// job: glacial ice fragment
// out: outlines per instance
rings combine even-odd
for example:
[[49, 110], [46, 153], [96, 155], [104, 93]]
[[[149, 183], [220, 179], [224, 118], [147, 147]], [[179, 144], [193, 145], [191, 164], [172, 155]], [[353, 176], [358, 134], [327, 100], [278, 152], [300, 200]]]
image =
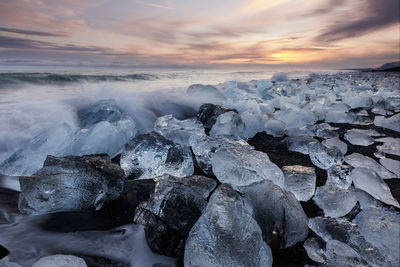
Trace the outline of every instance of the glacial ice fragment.
[[391, 266], [396, 266], [400, 261], [400, 212], [382, 208], [368, 208], [362, 210], [356, 217], [353, 222], [357, 224], [359, 231], [367, 241], [376, 247], [385, 258], [387, 262], [391, 264]]
[[378, 151], [382, 152], [380, 153], [385, 153], [400, 156], [400, 138], [394, 138], [388, 137], [390, 138], [382, 138], [375, 140], [378, 142], [383, 142], [383, 144], [379, 146], [377, 146]]
[[351, 154], [346, 156], [345, 158], [345, 162], [354, 167], [365, 168], [369, 169], [377, 173], [381, 178], [386, 179], [393, 178], [396, 176], [393, 174], [381, 165], [374, 160], [368, 157], [358, 153], [353, 153]]
[[291, 166], [283, 166], [282, 170], [284, 174], [284, 188], [288, 191], [292, 192], [295, 196], [297, 200], [302, 201], [308, 201], [314, 195], [316, 184], [316, 178], [315, 169], [311, 167], [307, 167], [298, 165]]
[[212, 169], [212, 156], [216, 150], [222, 147], [245, 146], [249, 147], [251, 149], [247, 142], [239, 138], [231, 136], [213, 136], [193, 135], [189, 140], [189, 144], [191, 147], [198, 165], [202, 170], [205, 173], [210, 176], [214, 176]]
[[261, 228], [263, 235], [263, 239], [272, 247], [276, 249], [289, 247], [305, 239], [308, 234], [308, 219], [299, 202], [292, 193], [283, 189], [269, 181], [264, 181], [239, 188], [246, 205]]
[[231, 111], [238, 113], [237, 112], [236, 110], [226, 108], [222, 106], [213, 104], [203, 104], [199, 109], [196, 116], [199, 121], [203, 123], [205, 130], [206, 133], [208, 134], [211, 129], [215, 123], [217, 119], [218, 116], [222, 114]]
[[313, 164], [318, 167], [326, 170], [336, 165], [340, 165], [344, 160], [343, 154], [342, 153], [337, 147], [333, 147], [325, 146], [319, 143], [317, 143], [313, 145], [312, 144], [310, 149], [309, 156]]
[[93, 209], [99, 210], [104, 203], [115, 199], [119, 196], [123, 189], [124, 181], [124, 175], [122, 169], [117, 165], [111, 162], [106, 155], [89, 155], [84, 157], [70, 156], [60, 158], [48, 156], [41, 169], [29, 177], [20, 176], [21, 193], [19, 200], [19, 208], [21, 212], [28, 214], [38, 214], [69, 211], [81, 211]]
[[355, 186], [356, 187], [366, 192], [375, 198], [389, 205], [392, 205], [396, 207], [400, 208], [400, 206], [396, 199], [392, 195], [389, 187], [388, 186], [377, 173], [370, 169], [357, 167], [352, 170], [352, 179]]
[[[379, 161], [383, 167], [390, 171], [398, 177], [396, 178], [400, 178], [400, 161], [391, 159], [389, 158], [380, 158]], [[395, 178], [394, 176], [393, 178]]]
[[195, 119], [179, 120], [173, 117], [173, 115], [165, 115], [167, 116], [159, 117], [156, 121], [154, 127], [154, 131], [157, 132], [173, 142], [183, 145], [189, 146], [189, 138], [193, 135], [205, 136], [205, 132], [202, 123]]
[[153, 252], [164, 255], [175, 257], [179, 257], [183, 255], [185, 242], [191, 229], [205, 209], [207, 205], [207, 198], [217, 184], [215, 180], [201, 176], [194, 176], [183, 178], [178, 178], [166, 175], [161, 177], [154, 178], [155, 185], [155, 189], [150, 199], [139, 204], [135, 212], [134, 222], [139, 223], [145, 226], [146, 239]]
[[138, 179], [153, 178], [165, 174], [169, 174], [178, 177], [185, 177], [193, 175], [194, 169], [191, 151], [187, 146], [178, 145], [155, 132], [151, 132], [151, 133], [139, 135], [126, 144], [121, 154], [120, 164], [126, 175], [130, 179]]
[[315, 139], [311, 137], [301, 136], [294, 136], [292, 137], [286, 137], [283, 141], [284, 145], [285, 144], [289, 151], [292, 151], [301, 153], [307, 155], [310, 153], [310, 149], [315, 146], [319, 144], [318, 140]]
[[347, 152], [347, 144], [340, 140], [340, 139], [336, 137], [334, 138], [330, 138], [322, 141], [322, 144], [326, 146], [333, 146], [338, 148], [342, 153], [344, 156]]
[[351, 144], [361, 146], [367, 146], [372, 145], [375, 141], [372, 137], [366, 134], [348, 131], [344, 136], [344, 139], [351, 143]]
[[386, 118], [382, 116], [376, 116], [374, 120], [374, 124], [377, 126], [383, 127], [385, 128], [399, 132], [400, 132], [400, 113], [387, 118]]
[[226, 184], [222, 184], [214, 191], [204, 212], [191, 230], [185, 246], [184, 261], [184, 266], [202, 266], [206, 267], [221, 266], [272, 266], [272, 254], [268, 245], [263, 241], [261, 229], [243, 204], [242, 197]]
[[216, 88], [214, 86], [208, 85], [196, 84], [194, 84], [189, 86], [186, 93], [195, 97], [201, 97], [206, 99], [221, 100], [225, 99], [225, 98], [221, 92]]
[[57, 255], [53, 255], [44, 257], [39, 260], [32, 265], [32, 267], [56, 267], [54, 266], [61, 267], [87, 267], [87, 265], [85, 261], [81, 258], [75, 256], [69, 255], [63, 255], [59, 254]]
[[324, 211], [325, 217], [330, 217], [334, 218], [341, 217], [349, 213], [353, 209], [357, 202], [357, 199], [353, 192], [346, 189], [342, 189], [333, 185], [325, 185], [317, 188], [313, 201]]
[[284, 184], [284, 176], [281, 170], [273, 163], [269, 159], [268, 154], [253, 150], [245, 146], [236, 146], [234, 147], [223, 147], [217, 150], [212, 156], [212, 171], [221, 183], [227, 183], [235, 187], [248, 185], [252, 183], [265, 180], [269, 180], [283, 188]]
[[326, 184], [329, 185], [334, 185], [342, 189], [349, 189], [352, 183], [351, 173], [352, 169], [352, 167], [348, 165], [343, 164], [341, 165], [336, 165], [332, 167], [327, 170], [327, 179]]
[[357, 253], [369, 264], [374, 267], [385, 266], [386, 260], [385, 258], [375, 246], [366, 240], [366, 239], [360, 232], [356, 225], [344, 219], [338, 218], [330, 218], [316, 217], [309, 220], [309, 228], [314, 232], [326, 242], [335, 240], [343, 243], [350, 247]]
[[236, 113], [232, 111], [229, 111], [218, 116], [218, 117], [215, 123], [212, 127], [210, 131], [210, 136], [227, 135], [235, 136], [246, 140], [246, 136], [245, 132], [246, 132], [245, 124], [240, 116]]

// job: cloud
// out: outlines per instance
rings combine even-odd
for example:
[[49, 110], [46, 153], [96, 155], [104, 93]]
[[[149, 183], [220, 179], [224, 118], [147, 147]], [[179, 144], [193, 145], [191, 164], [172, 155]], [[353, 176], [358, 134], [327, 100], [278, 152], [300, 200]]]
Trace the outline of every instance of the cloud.
[[34, 40], [30, 39], [18, 38], [0, 35], [0, 48], [15, 49], [45, 50], [49, 50], [69, 52], [86, 52], [97, 53], [110, 54], [114, 54], [111, 49], [94, 46], [80, 46], [68, 44], [59, 45], [51, 42]]
[[5, 32], [11, 33], [15, 33], [27, 35], [31, 35], [47, 37], [67, 37], [70, 36], [66, 33], [55, 33], [39, 31], [27, 30], [20, 29], [16, 28], [12, 28], [0, 27], [0, 31]]
[[159, 8], [166, 9], [172, 9], [171, 2], [172, 1], [166, 0], [136, 0], [137, 3], [147, 6]]
[[355, 11], [352, 11], [348, 14], [347, 19], [343, 19], [326, 28], [323, 33], [317, 36], [315, 40], [319, 42], [332, 42], [363, 35], [367, 33], [385, 28], [399, 22], [400, 15], [399, 2], [398, 0], [382, 0], [378, 1], [374, 0], [367, 0], [360, 2], [365, 5], [359, 7], [360, 9], [355, 13], [364, 15], [360, 18], [352, 20]]

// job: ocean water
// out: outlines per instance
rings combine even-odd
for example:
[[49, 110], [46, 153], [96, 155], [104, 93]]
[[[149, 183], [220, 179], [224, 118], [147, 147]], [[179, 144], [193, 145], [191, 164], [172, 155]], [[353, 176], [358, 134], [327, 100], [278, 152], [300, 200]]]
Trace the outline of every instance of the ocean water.
[[[193, 116], [200, 104], [209, 101], [205, 99], [201, 99], [190, 97], [185, 93], [188, 86], [198, 83], [215, 85], [232, 80], [245, 82], [250, 80], [269, 79], [278, 71], [189, 70], [153, 70], [99, 69], [94, 70], [80, 69], [64, 71], [60, 70], [43, 69], [39, 71], [32, 69], [25, 71], [0, 70], [0, 162], [22, 147], [39, 133], [59, 123], [66, 123], [73, 127], [76, 126], [76, 110], [102, 99], [115, 99], [118, 105], [134, 119], [138, 125], [140, 132], [146, 132], [151, 130], [156, 119], [160, 116], [171, 114], [181, 119]], [[286, 73], [290, 77], [295, 77], [309, 75], [310, 71], [292, 71]]]

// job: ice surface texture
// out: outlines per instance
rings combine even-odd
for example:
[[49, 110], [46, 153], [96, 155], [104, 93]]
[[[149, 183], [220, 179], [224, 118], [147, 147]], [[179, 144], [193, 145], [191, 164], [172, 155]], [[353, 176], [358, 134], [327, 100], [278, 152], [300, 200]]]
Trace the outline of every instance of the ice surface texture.
[[202, 104], [204, 105], [200, 106], [199, 110], [196, 115], [197, 119], [201, 122], [203, 123], [207, 135], [215, 123], [216, 121], [218, 116], [222, 114], [227, 112], [232, 111], [237, 113], [237, 111], [233, 109], [229, 109], [221, 106], [220, 105], [208, 104]]
[[316, 184], [316, 178], [315, 169], [311, 167], [307, 167], [298, 165], [291, 166], [284, 166], [282, 169], [285, 178], [284, 187], [288, 191], [292, 192], [299, 201], [308, 201], [314, 195]]
[[245, 201], [246, 207], [252, 212], [253, 216], [261, 228], [264, 240], [272, 247], [276, 249], [289, 247], [305, 239], [308, 234], [308, 219], [299, 202], [292, 193], [284, 190], [270, 181], [262, 181], [239, 189]]
[[332, 185], [327, 185], [317, 188], [313, 201], [324, 211], [325, 217], [330, 217], [334, 218], [341, 217], [349, 213], [353, 209], [357, 202], [357, 199], [353, 192], [346, 189], [343, 189], [331, 184]]
[[37, 214], [67, 211], [81, 211], [93, 209], [99, 210], [104, 203], [116, 199], [122, 191], [124, 183], [124, 175], [122, 169], [117, 165], [113, 163], [104, 155], [94, 155], [81, 157], [73, 156], [69, 156], [62, 158], [48, 156], [42, 168], [30, 177], [20, 177], [21, 192], [19, 200], [19, 208], [21, 212], [29, 214]]
[[165, 115], [167, 116], [159, 117], [156, 121], [154, 127], [154, 131], [157, 132], [175, 143], [188, 146], [189, 144], [189, 140], [192, 135], [205, 136], [204, 128], [202, 123], [195, 119], [179, 120], [175, 118], [171, 115]]
[[153, 178], [165, 174], [169, 174], [178, 177], [185, 177], [193, 175], [194, 169], [191, 152], [188, 147], [177, 144], [167, 139], [158, 133], [152, 131], [151, 133], [139, 135], [126, 144], [121, 154], [120, 164], [126, 175], [131, 179], [135, 179], [139, 178], [143, 179], [148, 178]]
[[185, 266], [202, 266], [206, 267], [221, 266], [272, 266], [272, 256], [271, 251], [267, 244], [263, 241], [261, 229], [251, 215], [244, 205], [241, 197], [232, 188], [225, 184], [221, 184], [212, 195], [205, 211], [191, 230], [185, 246], [184, 261]]
[[153, 194], [150, 199], [141, 203], [137, 208], [135, 214], [134, 222], [139, 223], [145, 226], [146, 239], [153, 252], [164, 255], [175, 257], [183, 257], [184, 245], [190, 230], [196, 222], [207, 206], [207, 199], [212, 190], [217, 186], [216, 180], [201, 176], [195, 176], [183, 178], [177, 178], [167, 175], [154, 179], [155, 185], [155, 189]]
[[216, 121], [209, 132], [210, 136], [219, 136], [223, 135], [228, 136], [234, 136], [239, 138], [246, 139], [246, 130], [245, 125], [241, 117], [236, 113], [232, 111], [229, 111], [218, 116]]
[[87, 267], [87, 265], [85, 261], [81, 258], [75, 256], [69, 255], [54, 255], [50, 256], [44, 257], [32, 265], [32, 267], [55, 267], [53, 266], [62, 267]]
[[393, 178], [396, 176], [374, 160], [368, 157], [358, 153], [353, 153], [351, 154], [346, 156], [345, 159], [346, 163], [354, 167], [364, 168], [369, 169], [377, 173], [381, 178], [386, 179]]
[[243, 146], [237, 146], [233, 147], [223, 147], [217, 150], [212, 156], [212, 171], [221, 183], [227, 183], [235, 187], [248, 185], [255, 182], [259, 182], [265, 180], [269, 180], [283, 188], [284, 186], [284, 176], [282, 172], [275, 164], [270, 161], [268, 156], [264, 153], [250, 149], [249, 147]]

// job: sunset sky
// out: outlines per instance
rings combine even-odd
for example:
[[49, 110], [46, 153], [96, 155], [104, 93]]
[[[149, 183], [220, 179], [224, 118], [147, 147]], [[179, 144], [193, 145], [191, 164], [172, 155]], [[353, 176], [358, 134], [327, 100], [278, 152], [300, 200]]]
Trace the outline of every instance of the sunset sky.
[[0, 0], [0, 65], [90, 65], [153, 66], [219, 67], [232, 66], [305, 66], [338, 68], [378, 66], [384, 63], [399, 60], [399, 46], [400, 32], [398, 0], [198, 0]]

